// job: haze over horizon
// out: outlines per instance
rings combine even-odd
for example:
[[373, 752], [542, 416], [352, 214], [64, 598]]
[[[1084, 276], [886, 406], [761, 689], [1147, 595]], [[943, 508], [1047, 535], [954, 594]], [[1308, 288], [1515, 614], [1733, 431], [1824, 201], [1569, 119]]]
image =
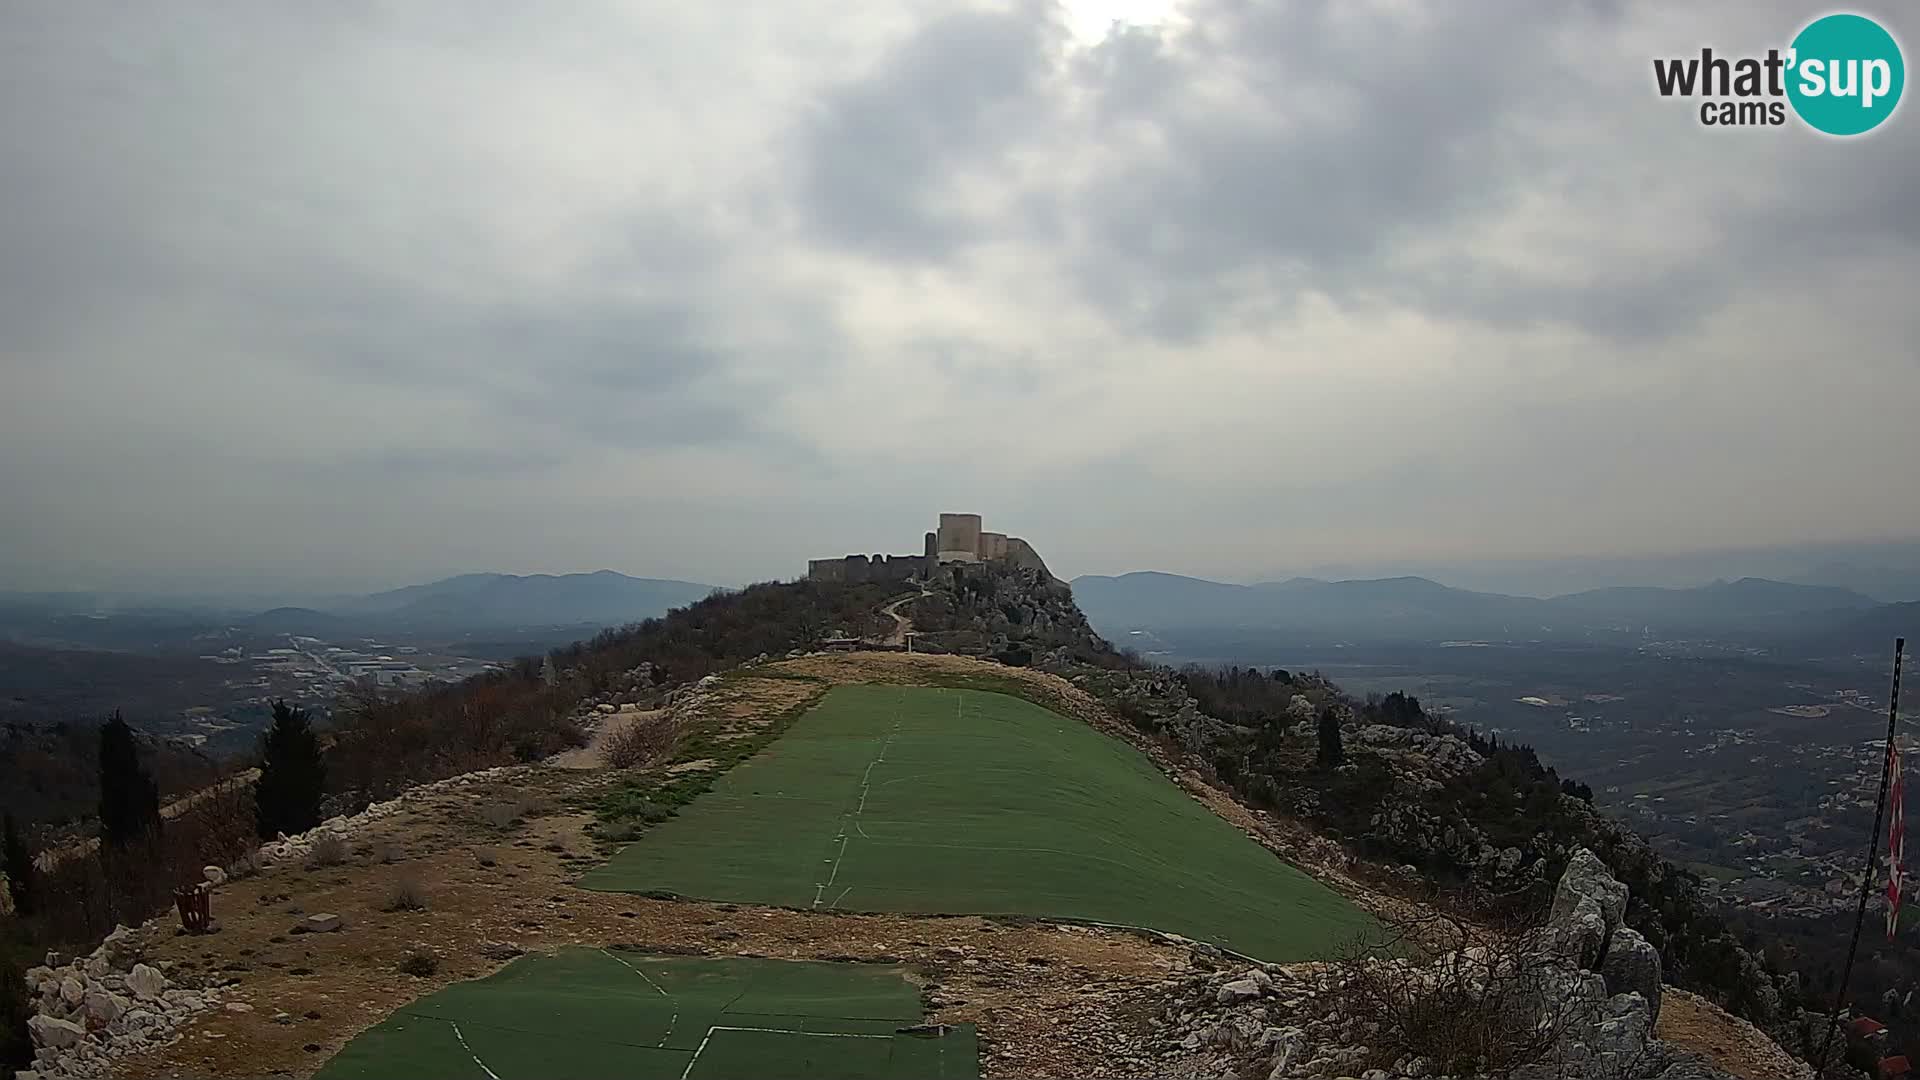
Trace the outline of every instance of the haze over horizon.
[[[1911, 103], [1870, 137], [1826, 140], [1798, 127], [1716, 131], [1652, 90], [1651, 57], [1780, 46], [1824, 5], [1493, 4], [1408, 10], [1386, 5], [1107, 2], [680, 5], [590, 3], [519, 11], [430, 2], [400, 7], [121, 9], [86, 1], [12, 11], [0, 36], [0, 194], [0, 589], [368, 591], [471, 571], [594, 571], [728, 584], [800, 574], [807, 556], [913, 550], [939, 510], [981, 512], [990, 528], [1029, 538], [1061, 576], [1154, 569], [1247, 583], [1342, 566], [1354, 577], [1409, 570], [1920, 539], [1917, 455], [1920, 120]], [[1920, 16], [1893, 6], [1868, 9], [1907, 43], [1920, 42]]]

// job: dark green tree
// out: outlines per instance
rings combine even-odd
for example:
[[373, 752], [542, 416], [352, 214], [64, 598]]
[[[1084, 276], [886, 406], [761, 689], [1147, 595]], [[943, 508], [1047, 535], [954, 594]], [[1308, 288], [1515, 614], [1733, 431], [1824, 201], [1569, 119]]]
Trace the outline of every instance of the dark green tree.
[[22, 916], [33, 915], [32, 877], [33, 873], [32, 853], [19, 832], [15, 819], [10, 812], [4, 815], [4, 828], [0, 835], [0, 866], [4, 867], [15, 912]]
[[1339, 715], [1335, 706], [1329, 705], [1322, 712], [1318, 722], [1318, 763], [1325, 768], [1332, 768], [1344, 763], [1344, 753], [1341, 740]]
[[317, 738], [306, 710], [279, 701], [273, 704], [273, 723], [264, 737], [262, 771], [255, 787], [257, 831], [262, 838], [271, 838], [280, 833], [296, 834], [313, 828], [322, 820], [320, 811], [325, 782], [325, 765]]
[[158, 786], [142, 764], [135, 734], [117, 710], [100, 731], [99, 769], [100, 789], [99, 814], [102, 840], [111, 847], [124, 850], [137, 841], [157, 833], [160, 827]]

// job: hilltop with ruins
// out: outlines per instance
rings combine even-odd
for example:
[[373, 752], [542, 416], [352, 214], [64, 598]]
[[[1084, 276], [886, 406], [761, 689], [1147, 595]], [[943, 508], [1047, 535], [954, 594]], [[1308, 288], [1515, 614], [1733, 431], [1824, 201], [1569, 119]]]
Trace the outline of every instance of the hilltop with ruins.
[[925, 532], [922, 553], [910, 555], [852, 554], [841, 557], [809, 560], [807, 579], [815, 581], [859, 583], [927, 579], [941, 566], [956, 563], [998, 563], [1034, 569], [1051, 577], [1046, 565], [1032, 546], [1022, 539], [1001, 533], [983, 531], [981, 514], [940, 513], [937, 530]]

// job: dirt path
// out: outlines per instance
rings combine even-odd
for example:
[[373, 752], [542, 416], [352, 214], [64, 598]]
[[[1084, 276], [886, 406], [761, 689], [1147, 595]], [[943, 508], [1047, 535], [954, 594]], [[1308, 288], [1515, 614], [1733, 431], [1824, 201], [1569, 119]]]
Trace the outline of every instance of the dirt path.
[[907, 636], [913, 630], [910, 618], [900, 613], [900, 607], [928, 594], [923, 593], [918, 595], [903, 597], [892, 602], [882, 609], [882, 613], [891, 618], [895, 624], [894, 630], [883, 640], [883, 644], [893, 646], [905, 645]]
[[550, 764], [560, 768], [580, 770], [607, 768], [609, 764], [605, 751], [608, 741], [634, 724], [651, 720], [662, 716], [665, 710], [647, 710], [632, 706], [622, 706], [617, 712], [603, 716], [599, 725], [593, 732], [586, 746], [568, 750], [551, 759]]

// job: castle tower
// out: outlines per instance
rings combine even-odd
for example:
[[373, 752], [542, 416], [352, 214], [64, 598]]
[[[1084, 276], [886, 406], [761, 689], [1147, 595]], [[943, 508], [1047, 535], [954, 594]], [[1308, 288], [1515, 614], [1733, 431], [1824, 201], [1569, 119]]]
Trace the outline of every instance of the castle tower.
[[942, 513], [939, 517], [939, 525], [936, 539], [937, 557], [940, 562], [978, 562], [981, 557], [980, 547], [981, 543], [982, 520], [979, 514], [962, 514]]

